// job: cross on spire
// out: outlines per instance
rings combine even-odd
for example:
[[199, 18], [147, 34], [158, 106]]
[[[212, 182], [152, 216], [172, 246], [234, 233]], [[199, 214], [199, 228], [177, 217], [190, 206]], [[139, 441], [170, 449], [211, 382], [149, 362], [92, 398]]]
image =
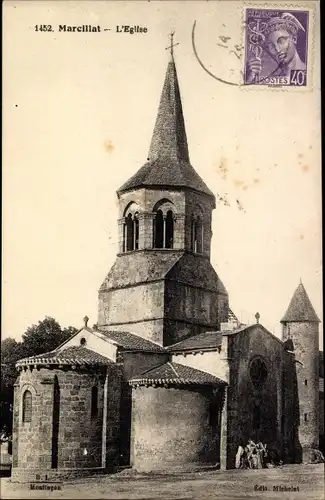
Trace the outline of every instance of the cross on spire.
[[164, 50], [166, 50], [170, 49], [171, 57], [173, 58], [174, 51], [174, 47], [180, 44], [178, 43], [174, 43], [173, 39], [175, 32], [176, 31], [173, 31], [169, 34], [171, 42], [170, 46], [166, 47], [166, 49]]

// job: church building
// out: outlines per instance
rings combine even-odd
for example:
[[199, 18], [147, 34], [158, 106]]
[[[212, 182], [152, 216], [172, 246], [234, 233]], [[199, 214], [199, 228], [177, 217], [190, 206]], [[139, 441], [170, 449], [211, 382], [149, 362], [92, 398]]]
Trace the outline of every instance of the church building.
[[20, 373], [15, 384], [12, 481], [28, 481], [71, 477], [115, 471], [122, 467], [131, 467], [138, 471], [198, 470], [219, 464], [221, 469], [234, 468], [237, 447], [251, 438], [278, 450], [286, 463], [307, 461], [311, 449], [319, 447], [319, 438], [324, 436], [323, 404], [323, 373], [319, 375], [319, 320], [302, 283], [298, 286], [282, 319], [283, 331], [282, 341], [260, 324], [258, 312], [255, 324], [242, 325], [231, 311], [227, 290], [210, 263], [212, 212], [216, 206], [215, 196], [191, 165], [175, 62], [173, 56], [168, 64], [147, 161], [118, 191], [118, 251], [115, 262], [99, 288], [97, 324], [90, 328], [87, 316], [80, 331], [54, 351], [19, 360], [16, 366]]

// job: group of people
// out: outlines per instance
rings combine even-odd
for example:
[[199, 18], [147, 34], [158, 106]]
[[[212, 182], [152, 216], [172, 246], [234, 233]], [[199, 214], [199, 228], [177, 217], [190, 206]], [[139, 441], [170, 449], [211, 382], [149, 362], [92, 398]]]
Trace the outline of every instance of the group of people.
[[[276, 449], [268, 449], [267, 445], [260, 442], [256, 443], [250, 438], [245, 446], [242, 441], [238, 447], [236, 455], [235, 464], [235, 469], [252, 469], [271, 468], [284, 465], [281, 459]], [[323, 453], [319, 450], [313, 448], [310, 452], [310, 457], [308, 463], [324, 463], [325, 459]]]
[[235, 467], [238, 469], [258, 469], [268, 467], [274, 462], [269, 455], [269, 452], [266, 444], [259, 442], [256, 444], [253, 440], [249, 439], [246, 447], [240, 444], [236, 455]]

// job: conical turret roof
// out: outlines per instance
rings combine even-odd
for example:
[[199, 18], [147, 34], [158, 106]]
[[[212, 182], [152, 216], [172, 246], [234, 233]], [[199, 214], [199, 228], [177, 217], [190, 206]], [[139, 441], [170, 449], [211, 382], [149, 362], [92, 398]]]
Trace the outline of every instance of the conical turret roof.
[[150, 146], [147, 163], [140, 168], [137, 173], [130, 178], [118, 191], [118, 194], [133, 189], [140, 187], [154, 187], [189, 188], [204, 193], [214, 198], [213, 194], [191, 165], [190, 163], [185, 125], [176, 68], [173, 56], [168, 65], [153, 133]]
[[315, 311], [309, 298], [302, 282], [300, 282], [290, 302], [287, 310], [284, 316], [281, 321], [282, 323], [291, 322], [320, 322], [320, 321]]

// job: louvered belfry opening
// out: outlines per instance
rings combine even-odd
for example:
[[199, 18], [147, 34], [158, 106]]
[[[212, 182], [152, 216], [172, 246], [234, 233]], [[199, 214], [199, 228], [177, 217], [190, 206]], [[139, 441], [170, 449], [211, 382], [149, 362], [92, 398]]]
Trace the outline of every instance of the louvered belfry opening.
[[173, 248], [174, 234], [174, 218], [172, 210], [167, 211], [166, 215], [164, 215], [162, 210], [159, 209], [157, 212], [153, 222], [153, 248], [161, 249], [159, 248], [171, 249]]

